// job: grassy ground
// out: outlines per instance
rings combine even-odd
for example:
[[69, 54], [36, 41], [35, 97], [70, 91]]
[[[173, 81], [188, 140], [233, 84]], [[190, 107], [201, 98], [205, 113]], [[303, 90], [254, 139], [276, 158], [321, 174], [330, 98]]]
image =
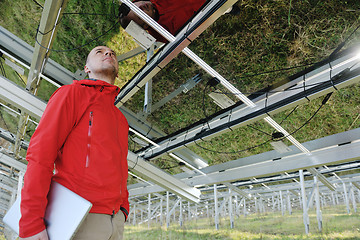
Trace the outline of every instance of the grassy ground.
[[186, 222], [182, 228], [176, 224], [171, 225], [169, 229], [154, 226], [150, 228], [145, 224], [141, 226], [126, 226], [125, 233], [125, 239], [132, 240], [141, 239], [156, 240], [204, 239], [208, 240], [217, 239], [232, 240], [245, 239], [305, 239], [355, 239], [360, 239], [360, 221], [359, 214], [345, 214], [345, 208], [340, 208], [336, 209], [330, 208], [326, 208], [322, 210], [323, 218], [323, 230], [321, 234], [317, 227], [316, 213], [310, 211], [310, 233], [306, 236], [302, 219], [302, 212], [296, 211], [291, 215], [282, 216], [281, 213], [271, 213], [264, 215], [250, 215], [246, 217], [241, 216], [235, 220], [235, 225], [234, 229], [230, 229], [229, 219], [225, 218], [221, 219], [219, 230], [215, 230], [213, 223], [213, 219], [200, 219]]

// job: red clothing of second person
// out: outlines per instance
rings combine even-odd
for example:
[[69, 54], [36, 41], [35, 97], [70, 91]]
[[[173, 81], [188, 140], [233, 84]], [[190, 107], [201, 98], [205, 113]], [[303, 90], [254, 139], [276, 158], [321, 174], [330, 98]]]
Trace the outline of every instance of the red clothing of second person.
[[[199, 9], [207, 0], [180, 0], [182, 1], [177, 0], [173, 1], [165, 0], [150, 0], [155, 6], [158, 11], [159, 15], [159, 19], [157, 22], [173, 35], [175, 35], [183, 26]], [[168, 41], [164, 38], [154, 30], [150, 28], [149, 33], [153, 36], [159, 41], [164, 42]]]

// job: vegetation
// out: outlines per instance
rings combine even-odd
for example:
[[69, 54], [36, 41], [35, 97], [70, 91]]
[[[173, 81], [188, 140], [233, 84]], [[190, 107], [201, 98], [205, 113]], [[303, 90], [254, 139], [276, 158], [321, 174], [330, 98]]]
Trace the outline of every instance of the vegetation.
[[275, 239], [280, 240], [304, 239], [321, 240], [325, 239], [329, 240], [338, 239], [360, 239], [360, 219], [358, 213], [349, 214], [345, 214], [344, 207], [334, 207], [322, 209], [323, 221], [323, 231], [319, 233], [315, 212], [309, 212], [310, 222], [310, 233], [306, 236], [302, 218], [302, 211], [296, 211], [291, 215], [282, 216], [281, 213], [268, 213], [264, 215], [257, 215], [241, 216], [235, 219], [234, 228], [230, 230], [230, 223], [228, 218], [222, 218], [220, 224], [219, 230], [215, 230], [213, 219], [200, 219], [187, 222], [187, 220], [181, 228], [178, 224], [172, 224], [168, 229], [154, 225], [149, 228], [146, 223], [142, 225], [132, 226], [127, 225], [125, 228], [125, 239], [137, 240], [138, 239], [178, 240], [183, 239], [189, 240], [194, 239], [204, 239], [208, 240], [217, 239], [228, 240], [232, 239], [236, 240], [241, 239]]

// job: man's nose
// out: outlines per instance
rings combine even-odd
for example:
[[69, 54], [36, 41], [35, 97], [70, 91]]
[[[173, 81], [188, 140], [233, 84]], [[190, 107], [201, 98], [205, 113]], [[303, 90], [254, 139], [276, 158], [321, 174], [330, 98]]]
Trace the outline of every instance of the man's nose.
[[112, 56], [113, 54], [113, 52], [109, 50], [105, 52], [105, 55], [109, 55]]

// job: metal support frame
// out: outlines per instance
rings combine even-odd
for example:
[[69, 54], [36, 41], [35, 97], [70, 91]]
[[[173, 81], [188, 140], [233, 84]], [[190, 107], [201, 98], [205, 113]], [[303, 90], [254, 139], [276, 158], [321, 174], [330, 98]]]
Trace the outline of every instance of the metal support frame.
[[181, 181], [177, 179], [155, 166], [147, 162], [143, 159], [130, 151], [128, 151], [128, 159], [129, 169], [142, 177], [151, 181], [155, 183], [161, 187], [175, 193], [180, 196], [191, 201], [196, 202], [200, 202], [200, 190], [189, 186], [185, 184]]
[[42, 16], [40, 22], [39, 29], [36, 36], [36, 42], [35, 46], [32, 60], [26, 88], [32, 93], [36, 94], [36, 90], [39, 83], [40, 72], [42, 73], [50, 53], [49, 49], [51, 49], [54, 40], [56, 35], [59, 20], [60, 20], [68, 0], [60, 1], [50, 0], [46, 0], [43, 9]]
[[166, 227], [168, 228], [170, 225], [170, 216], [169, 211], [170, 213], [169, 202], [169, 193], [167, 190], [166, 195]]
[[233, 229], [234, 227], [234, 219], [233, 204], [232, 191], [233, 190], [229, 189], [229, 214], [230, 224], [230, 228]]
[[319, 190], [318, 177], [316, 176], [314, 176], [315, 199], [316, 207], [317, 218], [318, 224], [318, 228], [321, 233], [322, 231], [322, 215], [320, 203], [320, 194]]
[[[155, 21], [136, 6], [129, 0], [120, 0], [124, 3], [137, 15], [150, 26], [166, 39], [170, 42], [162, 48], [161, 52], [159, 51], [143, 69], [141, 69], [123, 89], [119, 95], [118, 106], [121, 106], [125, 102], [142, 87], [145, 83], [162, 69], [181, 51], [197, 64], [200, 66], [212, 76], [221, 79], [215, 71], [186, 47], [193, 40], [219, 17], [231, 6], [237, 1], [235, 0], [228, 0], [210, 1], [204, 9], [200, 12], [177, 34], [176, 38], [167, 31]], [[222, 82], [227, 82], [224, 78]]]
[[215, 229], [218, 230], [219, 230], [219, 214], [218, 201], [218, 197], [217, 186], [218, 185], [214, 184], [214, 209], [215, 219], [214, 217], [215, 221]]
[[[144, 106], [143, 110], [144, 114], [148, 114], [151, 113], [152, 109], [152, 79], [148, 79], [150, 80], [145, 84], [145, 93], [144, 102]], [[147, 51], [147, 62], [149, 61], [154, 54], [154, 47], [155, 49], [154, 43]]]
[[349, 185], [350, 185], [349, 189], [350, 191], [350, 195], [352, 202], [353, 207], [355, 214], [357, 211], [356, 199], [355, 196], [352, 182], [350, 182]]
[[344, 201], [345, 202], [347, 213], [350, 214], [350, 208], [348, 194], [346, 187], [346, 186], [345, 182], [342, 183], [343, 187]]
[[152, 215], [151, 212], [151, 195], [149, 192], [148, 197], [148, 228], [150, 228], [151, 216]]
[[[34, 48], [1, 26], [0, 27], [0, 51], [6, 56], [12, 59], [19, 64], [28, 69], [30, 69], [30, 67], [35, 50]], [[44, 65], [43, 73], [40, 73], [40, 77], [56, 85], [60, 85], [71, 84], [75, 77], [73, 73], [51, 59], [49, 57], [45, 66]]]
[[301, 190], [302, 201], [303, 209], [303, 221], [305, 228], [305, 233], [308, 234], [309, 232], [309, 225], [310, 223], [308, 214], [308, 210], [306, 202], [306, 196], [305, 185], [303, 171], [302, 169], [300, 170], [299, 171], [300, 180]]
[[162, 99], [158, 102], [153, 105], [151, 109], [151, 112], [153, 112], [160, 108], [164, 105], [182, 92], [186, 93], [188, 91], [192, 88], [199, 82], [201, 81], [201, 76], [200, 78], [199, 74], [192, 78], [188, 79], [186, 83], [181, 85], [180, 87], [173, 92], [168, 95]]
[[179, 224], [182, 228], [183, 224], [183, 209], [182, 205], [183, 207], [182, 202], [180, 197], [180, 207], [179, 205], [180, 210], [178, 211], [180, 211], [179, 216]]
[[279, 194], [280, 207], [282, 215], [284, 216], [285, 212], [285, 208], [282, 194], [282, 191], [280, 191]]
[[[259, 120], [264, 118], [269, 114], [274, 114], [304, 102], [308, 99], [313, 99], [330, 92], [334, 90], [333, 84], [339, 89], [353, 83], [360, 81], [360, 68], [353, 71], [348, 75], [344, 75], [335, 81], [329, 81], [330, 77], [329, 69], [328, 65], [324, 65], [323, 67], [306, 74], [307, 79], [307, 84], [311, 85], [315, 84], [316, 86], [304, 88], [297, 88], [296, 83], [302, 84], [304, 75], [291, 82], [295, 85], [295, 90], [279, 92], [260, 99], [256, 102], [256, 106], [250, 108], [242, 105], [237, 107], [232, 108], [228, 111], [208, 120], [207, 122], [201, 122], [190, 129], [170, 136], [157, 142], [157, 147], [150, 147], [143, 150], [144, 158], [151, 159], [160, 156], [165, 153], [187, 146], [191, 146], [196, 141], [200, 142], [204, 140], [211, 138], [223, 133]], [[353, 54], [349, 54], [334, 61], [332, 73], [334, 75], [343, 71], [354, 64], [356, 59]]]
[[292, 215], [292, 208], [290, 195], [290, 191], [288, 189], [287, 191], [287, 202], [289, 215]]
[[40, 120], [41, 117], [45, 109], [46, 103], [38, 98], [32, 94], [27, 92], [9, 80], [4, 77], [0, 75], [0, 98], [5, 101], [20, 109], [24, 112], [37, 119]]

